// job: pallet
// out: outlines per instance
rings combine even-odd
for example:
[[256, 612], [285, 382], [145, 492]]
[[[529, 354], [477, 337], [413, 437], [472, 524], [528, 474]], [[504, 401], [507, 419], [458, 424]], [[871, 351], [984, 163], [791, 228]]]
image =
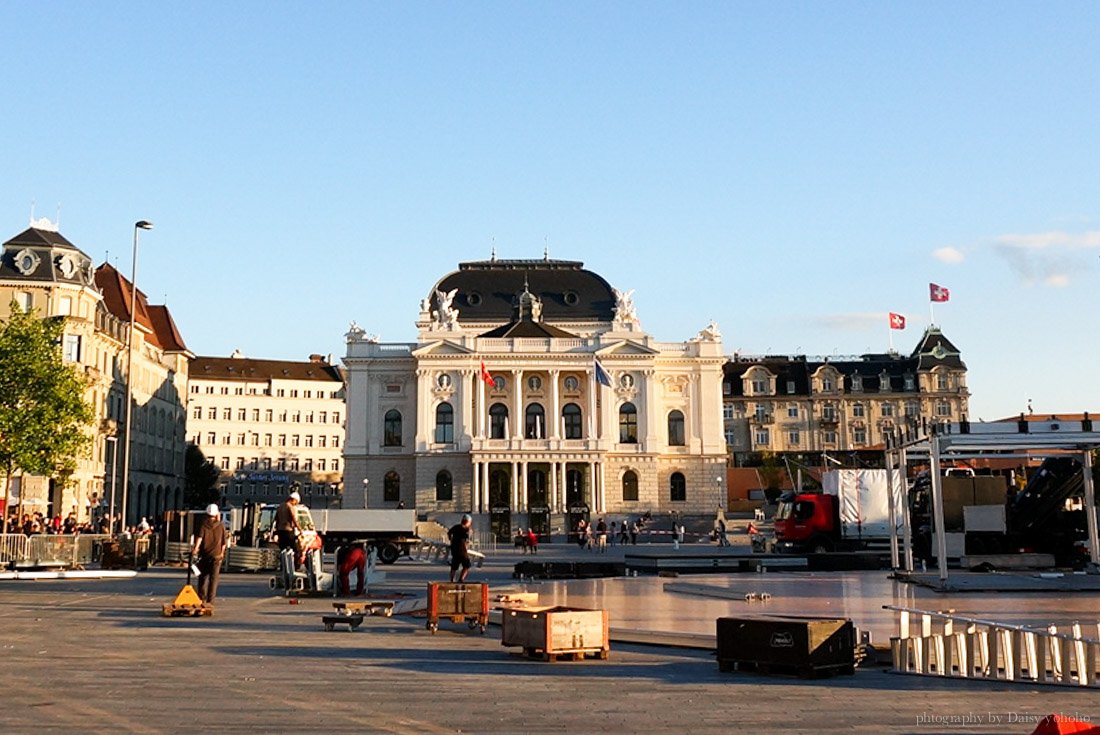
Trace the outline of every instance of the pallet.
[[339, 614], [335, 615], [322, 615], [322, 622], [326, 631], [333, 631], [337, 625], [346, 625], [349, 632], [355, 630], [362, 624], [364, 615], [359, 614]]
[[186, 605], [164, 604], [162, 610], [163, 617], [195, 617], [212, 616], [213, 612], [213, 607], [206, 605]]
[[386, 601], [371, 601], [337, 602], [332, 603], [337, 615], [345, 616], [352, 615], [366, 615], [392, 617], [396, 601], [388, 600]]
[[555, 662], [559, 660], [582, 661], [589, 657], [604, 660], [609, 660], [610, 650], [605, 648], [562, 650], [547, 651], [535, 648], [523, 648], [523, 655], [528, 658], [551, 662]]
[[730, 659], [719, 659], [718, 664], [720, 672], [735, 672], [742, 671], [753, 672], [765, 675], [781, 675], [794, 676], [806, 679], [812, 679], [835, 675], [855, 675], [855, 664], [832, 665], [824, 666], [784, 664], [757, 661]]

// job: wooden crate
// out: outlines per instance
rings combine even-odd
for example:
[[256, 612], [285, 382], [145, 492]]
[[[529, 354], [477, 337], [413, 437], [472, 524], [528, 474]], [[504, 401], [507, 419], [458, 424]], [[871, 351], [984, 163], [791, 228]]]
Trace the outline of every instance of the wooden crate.
[[609, 656], [609, 618], [607, 610], [592, 610], [559, 606], [555, 607], [533, 607], [522, 609], [506, 609], [502, 611], [502, 645], [522, 647], [526, 655], [554, 661], [561, 657], [579, 660], [591, 655], [606, 660]]

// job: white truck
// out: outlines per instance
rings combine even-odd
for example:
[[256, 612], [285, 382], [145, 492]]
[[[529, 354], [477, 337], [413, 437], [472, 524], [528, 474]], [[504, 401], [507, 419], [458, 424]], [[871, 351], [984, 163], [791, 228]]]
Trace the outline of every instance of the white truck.
[[421, 541], [416, 532], [416, 511], [411, 509], [321, 509], [312, 513], [314, 526], [321, 537], [326, 552], [351, 543], [360, 542], [377, 550], [379, 561], [385, 564], [393, 564], [402, 556], [410, 556], [411, 549]]
[[[409, 555], [413, 547], [420, 541], [416, 533], [416, 511], [409, 509], [360, 510], [356, 509], [320, 509], [313, 511], [303, 505], [297, 507], [299, 527], [303, 529], [303, 549], [320, 548], [330, 552], [342, 546], [358, 542], [376, 550], [380, 562], [391, 565], [404, 555]], [[258, 550], [276, 546], [273, 528], [277, 504], [247, 504], [243, 510], [241, 530], [237, 535], [237, 545], [243, 548], [252, 547]], [[270, 568], [271, 559], [254, 560], [250, 556], [241, 566], [247, 568]]]
[[[890, 477], [885, 469], [843, 469], [826, 472], [822, 479], [822, 493], [788, 493], [781, 496], [775, 518], [776, 550], [783, 552], [801, 552], [822, 553], [832, 551], [850, 551], [888, 546], [890, 537]], [[895, 524], [900, 528], [905, 494], [904, 479], [899, 471], [894, 470], [893, 485], [894, 494]]]

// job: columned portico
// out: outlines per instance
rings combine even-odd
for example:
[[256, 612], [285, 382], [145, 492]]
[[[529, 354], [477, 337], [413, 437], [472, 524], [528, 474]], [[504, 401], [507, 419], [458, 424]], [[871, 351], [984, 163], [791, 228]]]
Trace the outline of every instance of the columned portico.
[[[724, 360], [714, 325], [683, 343], [658, 342], [642, 331], [629, 291], [618, 291], [577, 262], [544, 260], [467, 262], [435, 284], [421, 302], [415, 344], [380, 344], [354, 325], [347, 335], [349, 445], [345, 446], [345, 466], [362, 467], [373, 488], [400, 486], [402, 497], [416, 498], [417, 511], [429, 518], [470, 511], [478, 528], [505, 535], [521, 525], [543, 533], [571, 531], [578, 520], [597, 514], [608, 519], [670, 510], [713, 513], [713, 466], [726, 460], [719, 401]], [[673, 410], [682, 411], [685, 442], [670, 446], [664, 418]], [[611, 386], [596, 381], [596, 360], [611, 377]], [[679, 473], [676, 499], [668, 491], [671, 473]]]

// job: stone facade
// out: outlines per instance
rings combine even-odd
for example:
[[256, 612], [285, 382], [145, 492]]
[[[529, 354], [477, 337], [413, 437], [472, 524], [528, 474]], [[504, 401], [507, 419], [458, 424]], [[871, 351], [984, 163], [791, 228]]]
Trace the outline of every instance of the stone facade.
[[[94, 268], [89, 257], [61, 235], [49, 221], [37, 221], [28, 229], [5, 243], [0, 269], [0, 316], [6, 316], [13, 300], [20, 309], [34, 308], [41, 316], [64, 317], [63, 359], [80, 366], [88, 383], [86, 398], [95, 410], [91, 452], [78, 460], [77, 472], [64, 484], [41, 477], [20, 477], [26, 509], [65, 516], [72, 512], [82, 522], [95, 510], [106, 510], [113, 494], [116, 513], [122, 507], [122, 452], [124, 444], [127, 365], [127, 337], [130, 324], [130, 282], [107, 263]], [[135, 315], [131, 452], [131, 475], [127, 503], [130, 523], [144, 516], [154, 517], [168, 509], [182, 507], [184, 478], [184, 402], [190, 356], [166, 307], [152, 304], [138, 291]]]
[[297, 486], [304, 504], [312, 508], [340, 507], [345, 410], [343, 377], [339, 369], [317, 354], [307, 361], [249, 359], [238, 352], [230, 357], [196, 357], [192, 364], [188, 398], [187, 437], [219, 468], [222, 504], [239, 507], [247, 502], [278, 502]]
[[660, 343], [642, 330], [629, 292], [617, 291], [577, 262], [544, 260], [467, 262], [437, 283], [420, 305], [417, 343], [383, 345], [353, 324], [347, 336], [348, 438], [345, 450], [345, 507], [395, 507], [399, 502], [427, 513], [473, 512], [503, 538], [517, 527], [560, 533], [582, 517], [667, 512], [712, 513], [718, 500], [716, 477], [722, 476], [727, 454], [721, 424], [722, 341], [713, 324], [685, 342]]
[[912, 353], [906, 356], [893, 353], [864, 355], [850, 358], [762, 357], [734, 356], [726, 366], [723, 384], [723, 412], [727, 443], [737, 460], [762, 452], [799, 453], [881, 451], [887, 434], [910, 424], [956, 422], [968, 416], [969, 392], [966, 381], [966, 367], [957, 348], [934, 326], [929, 327]]

